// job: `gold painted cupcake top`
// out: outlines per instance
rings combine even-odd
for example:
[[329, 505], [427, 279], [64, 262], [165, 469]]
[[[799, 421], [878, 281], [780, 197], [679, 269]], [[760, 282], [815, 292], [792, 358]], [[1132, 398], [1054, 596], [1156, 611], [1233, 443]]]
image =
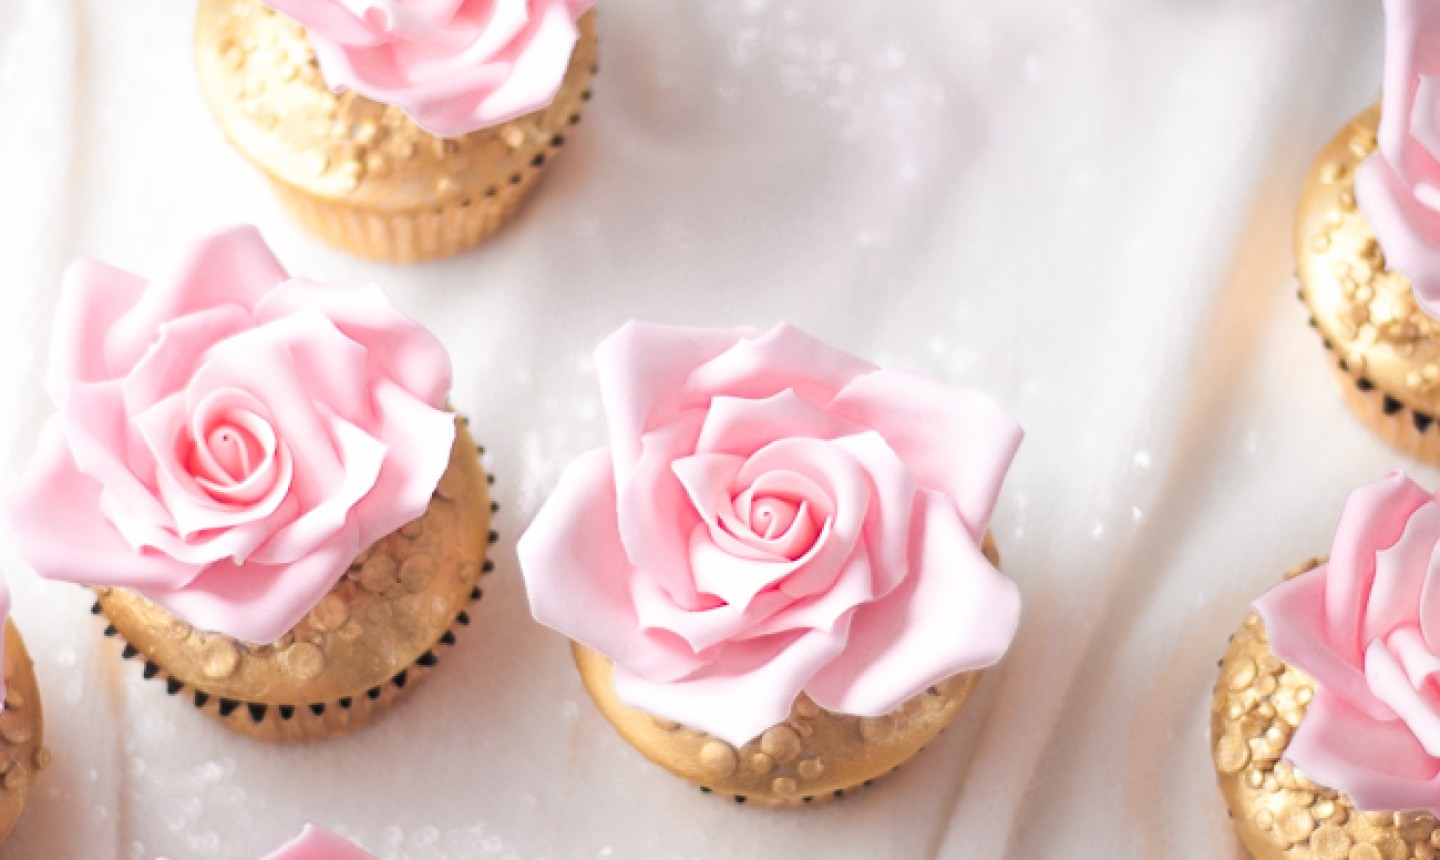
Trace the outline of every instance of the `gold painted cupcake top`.
[[464, 421], [459, 421], [449, 464], [424, 515], [365, 549], [355, 560], [342, 580], [305, 618], [275, 643], [255, 645], [222, 634], [199, 631], [127, 588], [99, 591], [99, 607], [124, 639], [172, 678], [210, 695], [243, 701], [291, 705], [356, 697], [392, 678], [418, 660], [444, 635], [467, 604], [482, 570], [489, 537], [491, 510], [487, 479]]
[[1356, 204], [1353, 187], [1356, 168], [1375, 151], [1380, 109], [1376, 104], [1361, 114], [1328, 143], [1315, 164], [1302, 195], [1296, 227], [1296, 259], [1303, 297], [1311, 309], [1317, 326], [1351, 375], [1365, 380], [1413, 410], [1432, 417], [1440, 416], [1440, 324], [1419, 308], [1406, 277], [1388, 269], [1372, 228]]
[[580, 35], [563, 84], [553, 103], [544, 110], [455, 139], [440, 139], [421, 129], [400, 110], [347, 92], [334, 94], [326, 86], [302, 27], [256, 0], [201, 0], [196, 33], [197, 63], [206, 100], [231, 143], [274, 180], [330, 201], [395, 211], [437, 207], [497, 195], [507, 183], [518, 184], [578, 117], [595, 64], [596, 46], [593, 11], [580, 18]]
[[615, 694], [610, 660], [578, 643], [573, 645], [574, 658], [589, 694], [619, 733], [645, 756], [675, 774], [705, 788], [761, 805], [785, 806], [825, 799], [887, 773], [915, 754], [955, 718], [978, 682], [980, 672], [966, 673], [936, 684], [886, 716], [867, 718], [838, 714], [821, 709], [803, 694], [796, 701], [787, 720], [767, 730], [760, 737], [739, 748], [703, 732], [627, 707]]
[[52, 754], [44, 745], [43, 710], [37, 681], [30, 656], [15, 625], [10, 621], [6, 626], [4, 670], [7, 687], [4, 712], [0, 712], [0, 842], [6, 838], [17, 823], [26, 804], [36, 774], [50, 765]]
[[[1358, 812], [1344, 793], [1321, 786], [1280, 759], [1314, 694], [1314, 680], [1271, 654], [1261, 618], [1252, 611], [1229, 643], [1212, 701], [1211, 748], [1219, 784], [1243, 842], [1257, 860], [1432, 860], [1440, 855], [1440, 826], [1429, 812]], [[1313, 560], [1287, 574], [1288, 579], [1320, 564]]]
[[[823, 710], [802, 692], [787, 719], [740, 748], [706, 733], [629, 707], [616, 696], [610, 659], [578, 643], [571, 643], [574, 659], [585, 687], [601, 711], [621, 735], [651, 761], [698, 786], [762, 806], [793, 806], [834, 797], [892, 771], [934, 739], [961, 711], [980, 680], [981, 671], [962, 673], [931, 686], [883, 717], [860, 717]], [[989, 531], [981, 544], [985, 555], [998, 569], [1000, 553]]]

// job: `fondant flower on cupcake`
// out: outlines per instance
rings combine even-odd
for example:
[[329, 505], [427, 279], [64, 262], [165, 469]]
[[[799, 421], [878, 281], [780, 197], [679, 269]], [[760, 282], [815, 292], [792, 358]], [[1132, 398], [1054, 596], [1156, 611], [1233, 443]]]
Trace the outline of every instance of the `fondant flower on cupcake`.
[[593, 0], [263, 0], [268, 5], [304, 25], [326, 82], [335, 91], [350, 90], [375, 101], [400, 107], [418, 124], [436, 136], [455, 138], [547, 107], [558, 92], [578, 37], [577, 21], [593, 4]]
[[785, 718], [800, 691], [828, 710], [857, 715], [882, 715], [939, 680], [994, 663], [1008, 647], [1018, 622], [1019, 592], [986, 558], [981, 547], [1000, 484], [1021, 439], [1021, 429], [986, 396], [852, 358], [784, 324], [770, 331], [690, 329], [631, 323], [605, 341], [595, 353], [612, 448], [590, 452], [574, 462], [519, 544], [520, 557], [534, 614], [540, 620], [612, 659], [617, 693], [626, 704], [742, 744]]
[[1285, 760], [1314, 780], [1349, 794], [1358, 808], [1370, 810], [1430, 810], [1440, 815], [1440, 502], [1399, 472], [1352, 494], [1344, 510], [1328, 562], [1271, 590], [1254, 603], [1263, 619], [1273, 654], [1315, 679], [1315, 694], [1286, 751]]
[[1356, 199], [1373, 228], [1390, 267], [1410, 279], [1418, 302], [1433, 316], [1440, 317], [1440, 5], [1430, 0], [1386, 0], [1386, 40], [1383, 104], [1377, 152], [1359, 167], [1355, 183]]
[[396, 311], [377, 288], [335, 288], [287, 276], [253, 228], [237, 228], [202, 238], [152, 282], [89, 260], [70, 267], [60, 296], [46, 386], [58, 410], [45, 426], [35, 455], [8, 502], [8, 518], [21, 555], [44, 578], [135, 589], [199, 628], [255, 642], [272, 642], [300, 620], [340, 578], [361, 549], [423, 513], [446, 466], [455, 430], [452, 416], [442, 409], [450, 381], [449, 358], [435, 338]]

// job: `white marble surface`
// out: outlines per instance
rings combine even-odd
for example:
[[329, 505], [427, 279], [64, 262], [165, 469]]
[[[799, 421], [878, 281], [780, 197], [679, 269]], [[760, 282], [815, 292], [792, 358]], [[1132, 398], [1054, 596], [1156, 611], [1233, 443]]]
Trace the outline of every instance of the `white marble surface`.
[[[445, 263], [403, 269], [358, 262], [315, 242], [289, 221], [258, 177], [224, 143], [200, 101], [189, 56], [193, 0], [2, 0], [0, 13], [0, 479], [12, 478], [29, 453], [47, 408], [38, 383], [49, 316], [63, 264], [86, 253], [144, 272], [195, 229], [236, 221], [258, 222], [291, 270], [334, 282], [377, 282], [446, 341], [458, 360], [456, 403], [471, 414], [500, 480], [498, 567], [471, 632], [410, 699], [370, 731], [322, 745], [271, 749], [229, 735], [119, 661], [75, 588], [38, 582], [5, 546], [0, 553], [42, 681], [55, 757], [3, 857], [251, 860], [313, 821], [337, 828], [385, 858], [1192, 858], [1241, 857], [1212, 780], [1204, 730], [1215, 661], [1250, 599], [1294, 563], [1325, 550], [1345, 494], [1400, 463], [1434, 487], [1440, 474], [1392, 455], [1345, 413], [1292, 289], [1289, 225], [1303, 174], [1323, 139], [1378, 92], [1380, 12], [1375, 0], [976, 0], [960, 4], [888, 0], [601, 0], [602, 68], [588, 115], [523, 217], [482, 250]], [[733, 806], [689, 789], [631, 752], [587, 702], [561, 638], [529, 622], [512, 543], [569, 458], [602, 441], [589, 349], [629, 317], [701, 324], [794, 322], [859, 354], [990, 389], [1030, 431], [996, 514], [997, 537], [1026, 603], [1017, 645], [952, 731], [899, 774], [844, 802], [789, 815]]]

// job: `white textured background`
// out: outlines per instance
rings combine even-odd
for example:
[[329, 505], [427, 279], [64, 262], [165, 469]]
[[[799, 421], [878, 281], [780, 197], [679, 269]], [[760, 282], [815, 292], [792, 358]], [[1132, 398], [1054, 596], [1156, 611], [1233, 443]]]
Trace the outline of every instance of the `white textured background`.
[[[473, 626], [433, 676], [384, 721], [356, 736], [305, 748], [268, 748], [228, 734], [118, 660], [78, 589], [36, 581], [5, 546], [0, 553], [41, 678], [54, 757], [4, 858], [254, 860], [312, 820], [336, 828], [385, 858], [1240, 858], [1213, 781], [1204, 732], [1215, 661], [1250, 599], [1294, 563], [1324, 551], [1347, 492], [1401, 462], [1345, 414], [1293, 291], [1289, 228], [1301, 180], [1320, 144], [1379, 90], [1380, 8], [1375, 0], [702, 0], [601, 0], [602, 61], [594, 102], [531, 207], [486, 248], [449, 262], [405, 269], [362, 263], [320, 245], [287, 220], [258, 176], [227, 147], [200, 101], [189, 52], [194, 0], [0, 0], [0, 479], [12, 478], [28, 456], [47, 406], [38, 385], [50, 312], [63, 265], [86, 254], [146, 273], [193, 231], [238, 220], [258, 223], [292, 271], [339, 283], [375, 281], [447, 342], [457, 360], [456, 400], [490, 450], [502, 507], [497, 568]], [[529, 622], [512, 543], [570, 457], [603, 441], [589, 349], [629, 317], [699, 324], [792, 322], [864, 356], [990, 389], [1030, 431], [996, 513], [997, 538], [1026, 603], [1016, 646], [951, 732], [898, 774], [841, 803], [789, 814], [733, 806], [688, 788], [631, 752], [587, 702], [562, 639]]]

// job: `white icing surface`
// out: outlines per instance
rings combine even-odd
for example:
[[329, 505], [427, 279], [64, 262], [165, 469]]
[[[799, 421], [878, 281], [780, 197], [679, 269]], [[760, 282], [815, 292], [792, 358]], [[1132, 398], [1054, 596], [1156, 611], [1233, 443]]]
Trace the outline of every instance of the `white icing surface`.
[[[484, 249], [452, 261], [406, 269], [363, 263], [326, 248], [292, 225], [258, 176], [225, 144], [201, 103], [189, 56], [193, 0], [7, 0], [0, 4], [0, 255], [6, 275], [0, 319], [0, 477], [10, 479], [28, 455], [47, 409], [39, 384], [50, 310], [63, 263], [85, 253], [145, 272], [198, 227], [253, 220], [293, 271], [340, 283], [375, 281], [447, 342], [458, 360], [456, 404], [470, 413], [498, 476], [501, 544], [475, 628], [396, 712], [363, 734], [308, 748], [269, 748], [232, 736], [116, 658], [77, 588], [40, 583], [0, 548], [45, 696], [54, 755], [6, 858], [257, 858], [315, 820], [386, 858], [1242, 857], [1214, 785], [1204, 734], [1215, 661], [1251, 598], [1297, 561], [1324, 552], [1348, 491], [1400, 463], [1433, 488], [1440, 474], [1394, 456], [1346, 414], [1292, 288], [1289, 228], [1302, 177], [1324, 139], [1379, 92], [1380, 4], [1338, 0], [1174, 2], [1001, 0], [938, 4], [807, 0], [602, 0], [602, 69], [587, 116], [523, 217]], [[668, 322], [769, 325], [784, 318], [866, 357], [989, 388], [1030, 430], [994, 523], [1006, 566], [1026, 600], [1017, 646], [956, 726], [912, 764], [856, 798], [791, 815], [736, 807], [687, 788], [628, 749], [586, 700], [562, 640], [528, 621], [512, 543], [569, 458], [603, 440], [588, 351], [632, 315]]]

